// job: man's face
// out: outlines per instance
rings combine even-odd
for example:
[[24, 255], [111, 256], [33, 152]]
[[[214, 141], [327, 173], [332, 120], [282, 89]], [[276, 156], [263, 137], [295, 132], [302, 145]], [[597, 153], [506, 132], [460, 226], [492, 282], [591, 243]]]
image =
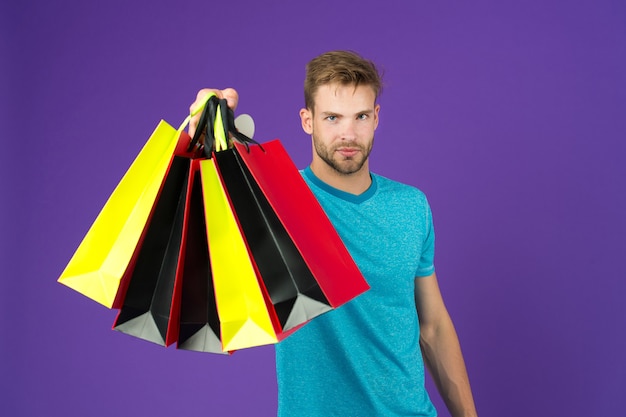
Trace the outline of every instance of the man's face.
[[374, 132], [378, 124], [379, 105], [375, 103], [375, 94], [372, 88], [366, 85], [360, 85], [356, 88], [352, 85], [329, 84], [319, 87], [314, 96], [314, 109], [304, 109], [300, 112], [303, 129], [312, 136], [314, 150], [312, 166], [325, 169], [329, 168], [342, 175], [349, 175], [368, 169], [368, 157], [372, 148], [374, 137]]

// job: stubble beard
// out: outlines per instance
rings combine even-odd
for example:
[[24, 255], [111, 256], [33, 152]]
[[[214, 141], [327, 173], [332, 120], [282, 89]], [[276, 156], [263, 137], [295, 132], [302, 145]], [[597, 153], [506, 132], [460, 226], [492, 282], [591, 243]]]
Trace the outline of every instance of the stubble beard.
[[[328, 166], [341, 175], [348, 175], [353, 174], [361, 170], [368, 158], [372, 148], [373, 140], [372, 140], [367, 148], [352, 142], [340, 143], [329, 148], [327, 147], [313, 135], [313, 142], [316, 153]], [[348, 146], [352, 148], [356, 148], [360, 150], [354, 157], [345, 157], [338, 153], [337, 148]]]

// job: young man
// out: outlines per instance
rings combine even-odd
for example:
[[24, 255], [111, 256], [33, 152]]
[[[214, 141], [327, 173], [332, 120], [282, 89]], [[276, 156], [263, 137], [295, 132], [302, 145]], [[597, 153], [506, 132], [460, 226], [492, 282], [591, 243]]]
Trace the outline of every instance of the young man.
[[[380, 106], [377, 101], [382, 81], [374, 64], [352, 52], [336, 51], [324, 54], [308, 62], [305, 83], [305, 108], [300, 111], [302, 129], [312, 137], [313, 156], [310, 166], [303, 170], [304, 179], [320, 202], [372, 289], [339, 308], [318, 317], [276, 346], [277, 375], [279, 392], [279, 416], [435, 416], [436, 412], [424, 387], [424, 361], [428, 367], [452, 416], [477, 416], [457, 335], [440, 293], [433, 265], [434, 237], [431, 212], [424, 194], [416, 188], [401, 184], [370, 172], [368, 161], [378, 123]], [[210, 91], [227, 100], [233, 109], [238, 103], [236, 90], [205, 90], [198, 92], [198, 102]]]

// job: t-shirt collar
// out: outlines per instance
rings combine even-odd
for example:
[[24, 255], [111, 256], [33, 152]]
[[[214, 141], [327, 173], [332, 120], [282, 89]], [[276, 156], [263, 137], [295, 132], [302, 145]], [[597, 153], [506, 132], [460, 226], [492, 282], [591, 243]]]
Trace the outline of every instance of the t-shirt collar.
[[334, 196], [349, 202], [355, 203], [357, 204], [366, 201], [374, 195], [377, 189], [377, 185], [376, 176], [371, 174], [370, 175], [372, 181], [368, 189], [361, 194], [357, 195], [343, 191], [329, 185], [318, 178], [313, 172], [309, 166], [302, 171], [309, 181], [324, 191]]

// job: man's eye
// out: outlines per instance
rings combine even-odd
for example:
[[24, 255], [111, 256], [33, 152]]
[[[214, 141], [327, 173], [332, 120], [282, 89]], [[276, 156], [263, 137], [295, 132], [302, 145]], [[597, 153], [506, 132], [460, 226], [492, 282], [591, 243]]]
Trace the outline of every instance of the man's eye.
[[327, 116], [326, 119], [330, 121], [334, 121], [337, 120], [337, 116], [331, 115], [329, 116]]
[[366, 114], [360, 114], [357, 118], [360, 120], [364, 120], [368, 118], [368, 115]]

